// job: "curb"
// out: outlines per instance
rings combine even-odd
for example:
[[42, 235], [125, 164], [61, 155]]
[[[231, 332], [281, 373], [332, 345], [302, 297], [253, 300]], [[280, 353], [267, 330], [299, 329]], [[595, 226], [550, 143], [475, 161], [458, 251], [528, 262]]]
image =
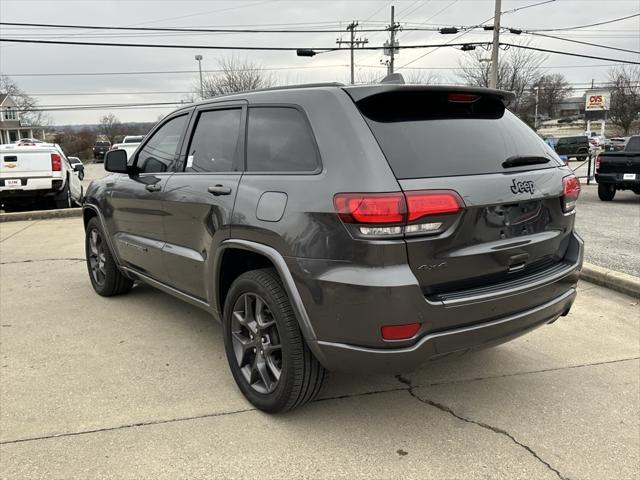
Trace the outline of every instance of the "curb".
[[640, 277], [635, 276], [601, 267], [588, 263], [584, 263], [580, 276], [581, 279], [622, 293], [635, 297], [640, 297]]
[[6, 213], [0, 213], [0, 222], [22, 221], [33, 220], [39, 220], [61, 218], [78, 217], [82, 216], [83, 208], [68, 208], [66, 209], [45, 210], [37, 211]]

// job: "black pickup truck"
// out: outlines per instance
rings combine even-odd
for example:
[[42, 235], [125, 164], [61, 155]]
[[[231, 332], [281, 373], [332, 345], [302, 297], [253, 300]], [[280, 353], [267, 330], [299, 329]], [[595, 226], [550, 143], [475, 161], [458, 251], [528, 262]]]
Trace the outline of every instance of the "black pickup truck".
[[595, 177], [598, 184], [598, 194], [601, 201], [609, 201], [613, 199], [617, 190], [631, 190], [635, 193], [640, 195], [640, 135], [630, 137], [623, 151], [615, 152], [602, 152], [596, 158], [596, 172]]

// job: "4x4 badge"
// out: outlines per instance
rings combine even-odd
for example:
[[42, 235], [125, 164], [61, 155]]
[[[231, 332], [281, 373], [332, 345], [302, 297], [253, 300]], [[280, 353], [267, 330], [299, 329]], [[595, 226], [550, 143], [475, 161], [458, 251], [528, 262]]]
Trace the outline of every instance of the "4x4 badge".
[[535, 189], [533, 181], [516, 181], [514, 178], [512, 181], [512, 185], [510, 188], [513, 194], [522, 193], [528, 193], [533, 194]]

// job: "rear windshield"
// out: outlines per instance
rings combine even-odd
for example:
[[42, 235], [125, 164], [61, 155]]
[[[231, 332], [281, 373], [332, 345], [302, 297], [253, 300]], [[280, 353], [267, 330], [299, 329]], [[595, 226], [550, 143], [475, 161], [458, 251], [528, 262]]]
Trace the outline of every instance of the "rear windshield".
[[110, 146], [110, 143], [109, 142], [98, 141], [100, 142], [96, 142], [95, 146], [108, 146], [106, 147]]
[[[358, 102], [358, 106], [378, 142], [397, 178], [402, 179], [481, 174], [547, 168], [558, 165], [557, 156], [536, 133], [505, 108], [501, 100], [496, 97], [480, 97], [472, 102], [460, 102], [445, 92], [414, 92], [389, 92], [368, 97]], [[550, 163], [504, 168], [501, 163], [513, 156], [540, 156], [550, 158]]]
[[137, 136], [133, 137], [129, 137], [125, 138], [123, 143], [139, 143], [142, 141], [143, 137], [141, 136]]

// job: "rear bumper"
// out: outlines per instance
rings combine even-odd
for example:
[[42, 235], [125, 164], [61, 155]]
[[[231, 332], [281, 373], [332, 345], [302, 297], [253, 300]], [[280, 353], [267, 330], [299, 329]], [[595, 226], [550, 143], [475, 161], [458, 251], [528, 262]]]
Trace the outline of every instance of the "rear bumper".
[[576, 295], [575, 287], [550, 301], [523, 312], [488, 322], [450, 330], [428, 334], [420, 339], [416, 344], [409, 347], [394, 349], [376, 349], [337, 343], [318, 341], [317, 346], [322, 355], [322, 362], [328, 370], [351, 372], [375, 372], [402, 373], [416, 368], [427, 361], [439, 357], [500, 344], [527, 333], [538, 327], [556, 320], [559, 316], [566, 315], [574, 302]]
[[597, 183], [608, 184], [613, 184], [622, 188], [636, 188], [640, 186], [640, 174], [635, 174], [636, 176], [635, 180], [625, 179], [623, 177], [624, 173], [596, 173], [595, 178]]

